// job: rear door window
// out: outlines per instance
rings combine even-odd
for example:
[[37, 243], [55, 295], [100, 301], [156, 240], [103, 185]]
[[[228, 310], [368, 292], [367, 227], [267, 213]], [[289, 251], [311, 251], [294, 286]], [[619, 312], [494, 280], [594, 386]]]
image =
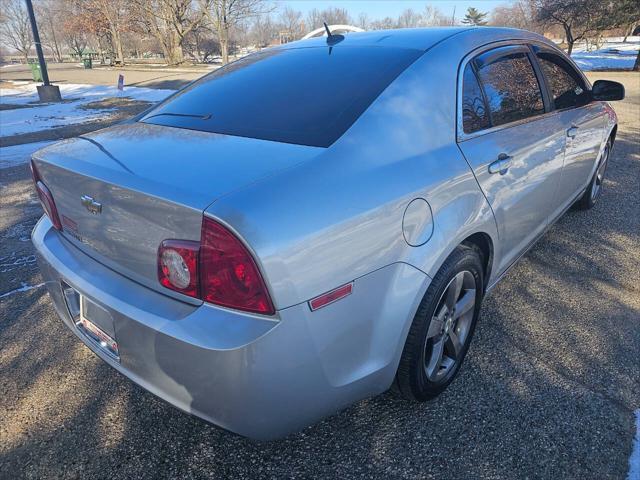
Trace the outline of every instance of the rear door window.
[[519, 48], [507, 47], [502, 47], [482, 54], [474, 60], [482, 86], [486, 95], [492, 126], [497, 126], [521, 120], [544, 113], [545, 109], [541, 89], [532, 65], [526, 52]]
[[462, 112], [463, 118], [463, 127], [464, 133], [472, 133], [490, 127], [490, 121], [481, 89], [472, 66], [469, 62], [465, 68], [463, 79]]
[[551, 92], [555, 109], [561, 109], [574, 108], [586, 105], [589, 101], [589, 93], [585, 84], [579, 73], [565, 60], [558, 54], [535, 48], [538, 61], [543, 71]]
[[140, 121], [154, 124], [297, 144], [328, 147], [344, 133], [395, 78], [423, 53], [419, 50], [387, 47], [360, 47], [338, 46], [333, 48], [319, 47], [273, 49], [254, 54], [214, 71], [165, 101], [145, 115]]

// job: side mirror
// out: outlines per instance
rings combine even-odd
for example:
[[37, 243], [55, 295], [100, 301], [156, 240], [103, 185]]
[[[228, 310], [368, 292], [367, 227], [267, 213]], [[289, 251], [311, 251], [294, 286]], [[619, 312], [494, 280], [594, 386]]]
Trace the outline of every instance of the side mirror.
[[624, 99], [625, 95], [625, 90], [623, 85], [615, 81], [603, 80], [598, 80], [593, 84], [592, 91], [592, 99], [599, 101], [615, 101]]

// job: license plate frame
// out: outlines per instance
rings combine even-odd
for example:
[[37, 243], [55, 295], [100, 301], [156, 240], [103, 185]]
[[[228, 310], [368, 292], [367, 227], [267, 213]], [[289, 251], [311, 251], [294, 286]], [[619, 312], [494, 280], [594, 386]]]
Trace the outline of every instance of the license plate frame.
[[[81, 335], [93, 346], [115, 361], [120, 362], [119, 348], [115, 336], [115, 332], [113, 326], [113, 320], [109, 312], [64, 282], [63, 289], [65, 300], [75, 326]], [[92, 318], [92, 314], [99, 318]]]

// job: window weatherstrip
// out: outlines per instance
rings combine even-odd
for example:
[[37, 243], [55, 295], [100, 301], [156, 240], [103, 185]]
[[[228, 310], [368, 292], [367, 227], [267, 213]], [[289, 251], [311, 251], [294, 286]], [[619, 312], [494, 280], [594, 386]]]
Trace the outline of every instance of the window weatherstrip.
[[467, 65], [480, 55], [488, 51], [506, 46], [516, 47], [520, 46], [527, 51], [530, 45], [546, 50], [557, 55], [571, 65], [578, 74], [589, 91], [591, 88], [591, 84], [578, 67], [574, 63], [572, 59], [565, 59], [561, 51], [556, 51], [556, 47], [547, 44], [534, 39], [530, 39], [518, 38], [520, 39], [501, 40], [483, 45], [477, 47], [465, 55], [460, 63], [458, 69], [457, 82], [456, 125], [456, 139], [458, 144], [471, 139], [505, 129], [521, 125], [532, 121], [536, 121], [541, 118], [556, 114], [560, 110], [555, 110], [512, 122], [476, 131], [472, 133], [465, 133], [464, 131], [462, 110], [463, 84], [464, 71]]
[[[472, 71], [476, 79], [476, 81], [480, 89], [483, 100], [484, 107], [489, 121], [489, 128], [492, 128], [494, 125], [492, 113], [489, 107], [488, 97], [487, 96], [484, 87], [484, 85], [481, 81], [477, 65], [474, 61], [470, 61]], [[463, 79], [462, 91], [464, 96], [464, 74]], [[476, 130], [477, 131], [481, 131], [484, 129]], [[463, 130], [464, 132], [464, 125]]]
[[549, 84], [546, 77], [543, 72], [541, 65], [539, 65], [537, 57], [532, 50], [531, 45], [527, 45], [527, 55], [534, 71], [539, 86], [540, 92], [542, 96], [544, 108], [544, 113], [548, 113], [555, 109], [552, 95], [549, 89]]

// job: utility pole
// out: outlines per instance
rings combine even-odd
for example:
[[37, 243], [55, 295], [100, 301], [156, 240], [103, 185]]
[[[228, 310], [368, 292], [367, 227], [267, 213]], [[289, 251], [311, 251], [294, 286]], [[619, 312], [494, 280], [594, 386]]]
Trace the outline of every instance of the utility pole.
[[41, 102], [50, 102], [61, 101], [61, 97], [59, 87], [51, 85], [49, 80], [48, 73], [39, 35], [33, 7], [31, 0], [25, 0], [30, 21], [34, 41], [43, 81], [43, 85], [37, 87], [39, 97]]

